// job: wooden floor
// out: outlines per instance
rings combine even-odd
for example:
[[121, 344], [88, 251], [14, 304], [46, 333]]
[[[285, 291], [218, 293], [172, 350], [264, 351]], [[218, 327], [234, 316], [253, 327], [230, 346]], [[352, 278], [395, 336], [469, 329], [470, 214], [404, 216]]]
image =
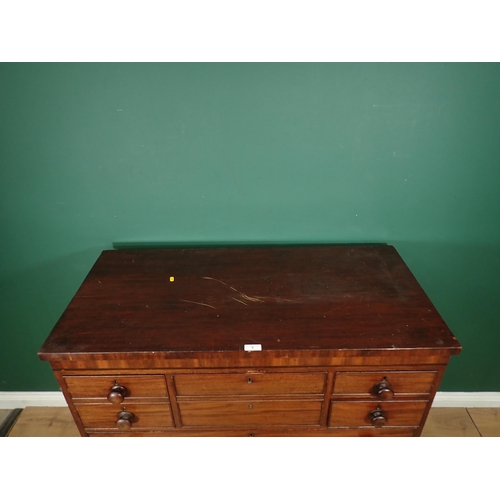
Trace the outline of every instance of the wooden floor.
[[[500, 408], [432, 408], [421, 436], [430, 437], [500, 437]], [[68, 408], [62, 407], [26, 407], [6, 434], [10, 437], [75, 437], [79, 435]], [[0, 426], [11, 414], [11, 410], [0, 410]]]

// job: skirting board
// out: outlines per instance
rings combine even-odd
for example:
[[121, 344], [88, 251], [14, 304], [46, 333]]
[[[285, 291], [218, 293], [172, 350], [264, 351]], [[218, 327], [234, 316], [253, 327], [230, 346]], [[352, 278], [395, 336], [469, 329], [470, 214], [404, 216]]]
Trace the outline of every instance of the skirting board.
[[[437, 392], [433, 403], [433, 407], [465, 407], [472, 408], [476, 407], [491, 408], [500, 407], [500, 392]], [[0, 392], [0, 409], [5, 409], [24, 408], [28, 406], [66, 406], [66, 402], [62, 393], [56, 391], [54, 392]]]
[[495, 408], [500, 407], [500, 392], [437, 392], [433, 402], [432, 407], [448, 407], [485, 408]]
[[57, 391], [51, 392], [46, 391], [28, 392], [9, 392], [0, 392], [0, 409], [5, 409], [24, 408], [28, 406], [38, 406], [53, 407], [68, 406], [62, 393]]

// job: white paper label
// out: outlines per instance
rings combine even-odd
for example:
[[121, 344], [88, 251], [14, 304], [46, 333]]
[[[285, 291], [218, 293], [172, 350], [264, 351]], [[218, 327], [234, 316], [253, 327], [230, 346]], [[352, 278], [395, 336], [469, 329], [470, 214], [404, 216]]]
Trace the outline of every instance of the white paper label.
[[262, 349], [262, 345], [260, 344], [245, 344], [244, 346], [244, 350], [247, 351], [261, 351]]

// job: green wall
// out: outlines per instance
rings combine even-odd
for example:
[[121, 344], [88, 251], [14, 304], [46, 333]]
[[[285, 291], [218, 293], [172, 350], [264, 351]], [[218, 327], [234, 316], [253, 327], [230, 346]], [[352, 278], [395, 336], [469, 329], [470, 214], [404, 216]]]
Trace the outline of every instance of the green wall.
[[500, 194], [500, 64], [19, 64], [3, 63], [0, 72], [0, 391], [57, 390], [49, 365], [38, 360], [36, 353], [100, 252], [123, 242], [205, 243], [288, 242], [384, 242], [395, 245], [462, 344], [463, 354], [452, 359], [440, 389], [451, 391], [500, 391]]

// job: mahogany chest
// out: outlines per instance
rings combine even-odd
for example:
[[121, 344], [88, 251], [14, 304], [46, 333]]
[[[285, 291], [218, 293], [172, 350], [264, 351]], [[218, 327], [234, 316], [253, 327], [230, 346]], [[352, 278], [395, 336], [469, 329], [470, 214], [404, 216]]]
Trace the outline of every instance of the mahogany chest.
[[51, 365], [82, 436], [419, 436], [450, 356], [459, 353], [462, 348], [395, 249], [387, 245], [310, 245], [207, 248], [180, 248], [103, 251], [40, 350], [39, 357]]

